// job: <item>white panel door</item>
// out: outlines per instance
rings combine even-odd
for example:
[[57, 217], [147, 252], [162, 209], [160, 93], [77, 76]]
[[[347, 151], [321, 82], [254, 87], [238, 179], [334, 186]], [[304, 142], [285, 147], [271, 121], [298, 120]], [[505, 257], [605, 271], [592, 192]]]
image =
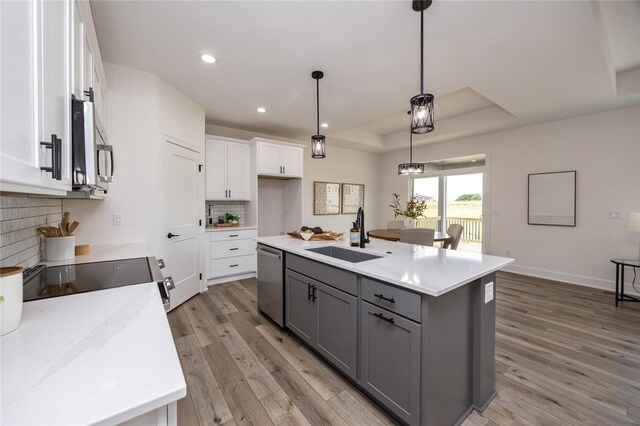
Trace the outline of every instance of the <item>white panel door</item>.
[[[37, 0], [38, 22], [38, 41], [40, 45], [38, 58], [39, 110], [38, 115], [39, 119], [38, 134], [40, 141], [50, 141], [53, 134], [62, 140], [62, 175], [60, 180], [51, 179], [49, 185], [54, 188], [65, 189], [71, 189], [70, 93], [70, 35], [71, 31], [70, 18], [71, 4], [69, 0], [61, 1]], [[48, 150], [42, 155], [47, 166], [51, 165], [52, 151]]]
[[47, 173], [40, 171], [40, 151], [36, 125], [37, 79], [36, 74], [36, 41], [34, 37], [35, 23], [33, 19], [35, 4], [31, 2], [18, 2], [0, 1], [0, 58], [0, 99], [0, 179], [5, 182], [45, 187], [48, 181]]
[[227, 144], [227, 180], [228, 198], [232, 200], [250, 200], [249, 174], [249, 145], [229, 142]]
[[198, 165], [199, 153], [172, 143], [165, 140], [163, 150], [163, 196], [165, 220], [166, 224], [163, 256], [166, 266], [162, 273], [173, 278], [176, 287], [170, 292], [171, 303], [169, 309], [173, 309], [200, 292], [201, 288], [200, 274], [201, 270], [201, 258], [200, 254], [202, 233], [203, 228], [199, 226], [198, 222], [204, 212], [204, 204], [201, 193], [202, 180]]
[[261, 142], [257, 142], [257, 152], [258, 174], [277, 175], [282, 175], [280, 156], [281, 147], [278, 145]]
[[223, 200], [228, 199], [227, 194], [227, 142], [208, 139], [206, 141], [206, 150], [205, 171], [206, 177], [205, 192], [206, 190], [205, 198], [208, 200]]
[[281, 163], [283, 167], [283, 174], [287, 176], [294, 177], [302, 177], [302, 163], [303, 159], [302, 154], [302, 149], [297, 147], [281, 146]]

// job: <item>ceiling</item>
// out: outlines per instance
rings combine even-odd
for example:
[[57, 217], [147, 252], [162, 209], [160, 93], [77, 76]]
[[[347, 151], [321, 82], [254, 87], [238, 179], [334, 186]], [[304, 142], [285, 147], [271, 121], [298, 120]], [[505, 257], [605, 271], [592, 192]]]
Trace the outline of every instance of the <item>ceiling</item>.
[[[320, 118], [330, 126], [322, 130], [329, 143], [378, 152], [392, 151], [408, 146], [408, 100], [419, 92], [419, 16], [408, 1], [219, 1], [201, 2], [179, 1], [91, 1], [103, 60], [154, 73], [205, 108], [207, 123], [306, 141], [315, 133], [315, 82], [310, 75], [313, 70], [323, 70], [326, 76], [320, 82]], [[454, 139], [640, 103], [640, 1], [603, 2], [591, 1], [436, 1], [425, 13], [425, 90], [435, 95], [436, 126], [434, 132], [413, 138], [416, 145]], [[214, 54], [218, 62], [210, 65], [199, 60], [202, 53]], [[258, 105], [268, 108], [263, 115], [256, 111]]]

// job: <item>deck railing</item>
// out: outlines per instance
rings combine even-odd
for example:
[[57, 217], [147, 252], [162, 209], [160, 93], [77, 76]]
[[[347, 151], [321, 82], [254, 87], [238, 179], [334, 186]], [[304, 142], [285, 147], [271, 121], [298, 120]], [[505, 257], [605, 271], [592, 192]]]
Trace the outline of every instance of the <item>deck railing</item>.
[[[459, 224], [463, 226], [463, 233], [461, 239], [462, 241], [473, 242], [482, 242], [482, 223], [480, 218], [452, 217], [447, 217], [446, 222], [445, 230], [452, 224]], [[417, 227], [423, 228], [440, 229], [440, 218], [424, 218], [417, 220]]]

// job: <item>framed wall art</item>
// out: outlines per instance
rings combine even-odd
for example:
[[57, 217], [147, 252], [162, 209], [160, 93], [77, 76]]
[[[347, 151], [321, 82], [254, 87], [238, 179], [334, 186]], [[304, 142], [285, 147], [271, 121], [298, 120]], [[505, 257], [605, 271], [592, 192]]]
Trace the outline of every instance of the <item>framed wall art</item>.
[[563, 171], [561, 172], [537, 173], [528, 175], [528, 224], [533, 225], [566, 226], [576, 227], [576, 171]]
[[326, 182], [314, 182], [314, 215], [336, 215], [340, 214], [340, 183]]
[[341, 214], [355, 214], [360, 207], [364, 208], [364, 197], [365, 185], [363, 184], [342, 183], [341, 188]]

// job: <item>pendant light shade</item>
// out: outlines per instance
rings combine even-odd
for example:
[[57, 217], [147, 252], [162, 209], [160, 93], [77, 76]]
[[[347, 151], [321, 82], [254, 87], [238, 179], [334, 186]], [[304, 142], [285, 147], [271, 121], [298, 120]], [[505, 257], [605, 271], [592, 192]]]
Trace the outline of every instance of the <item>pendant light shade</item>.
[[320, 134], [319, 130], [320, 126], [319, 113], [319, 80], [323, 78], [324, 75], [322, 71], [313, 71], [311, 75], [314, 80], [315, 78], [317, 85], [317, 130], [316, 134], [311, 137], [312, 143], [311, 148], [312, 158], [317, 159], [322, 159], [326, 157], [326, 151], [325, 136]]
[[414, 0], [412, 6], [415, 11], [419, 11], [421, 16], [420, 25], [420, 94], [412, 97], [410, 101], [411, 107], [411, 132], [417, 134], [425, 134], [434, 130], [434, 95], [424, 92], [424, 11], [431, 5], [431, 1], [418, 0]]

